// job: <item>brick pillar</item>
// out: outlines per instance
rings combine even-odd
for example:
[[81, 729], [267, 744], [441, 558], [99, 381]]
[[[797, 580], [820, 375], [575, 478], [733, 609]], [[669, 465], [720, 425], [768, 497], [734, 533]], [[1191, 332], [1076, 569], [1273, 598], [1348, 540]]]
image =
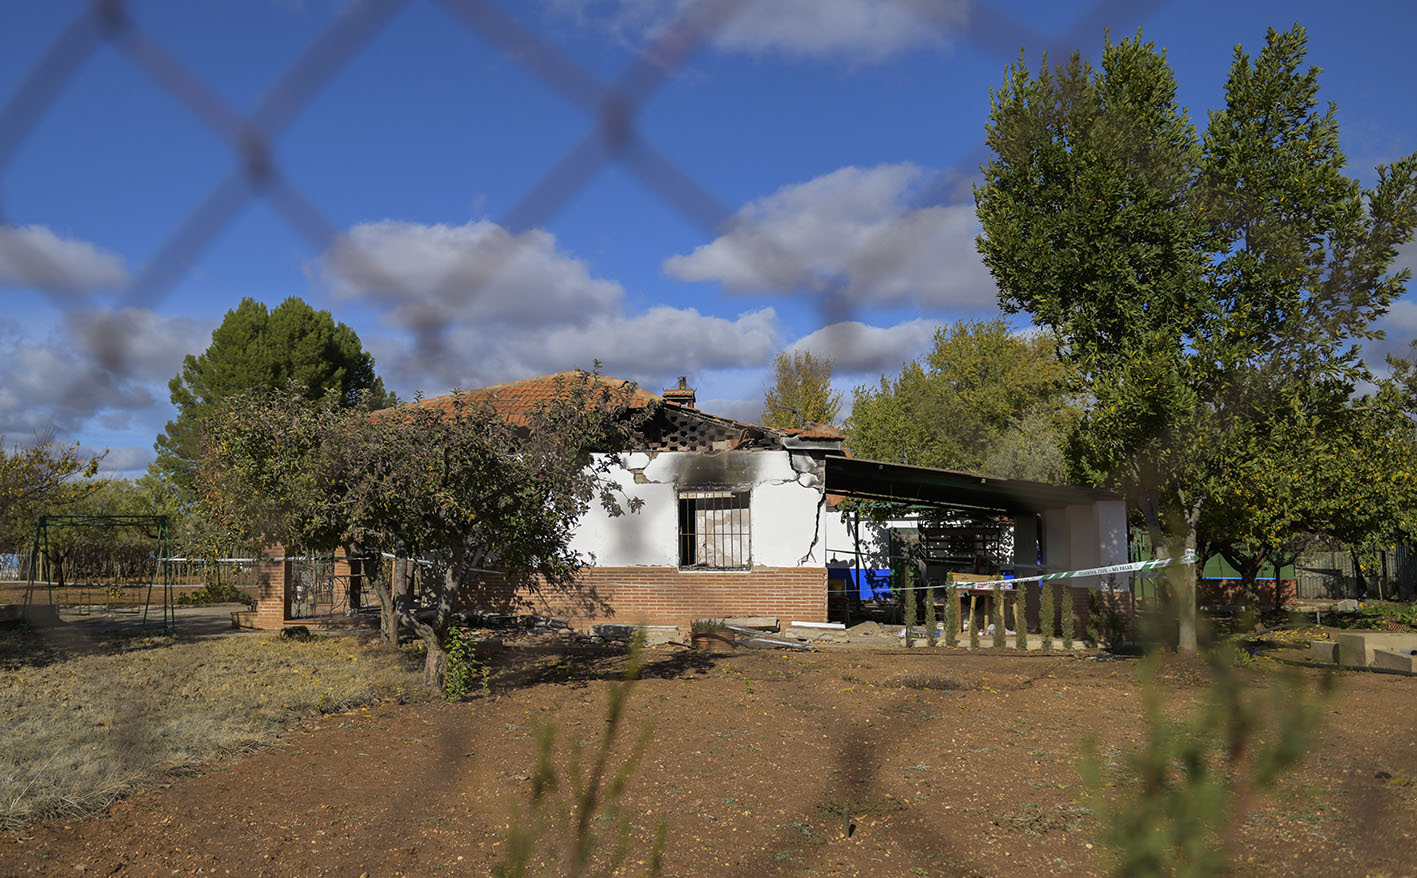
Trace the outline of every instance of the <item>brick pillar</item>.
[[262, 559], [256, 563], [258, 591], [255, 624], [256, 629], [270, 630], [283, 628], [290, 612], [290, 595], [286, 585], [290, 579], [290, 561], [269, 559], [284, 559], [285, 551], [283, 546], [278, 544], [266, 547], [262, 554]]

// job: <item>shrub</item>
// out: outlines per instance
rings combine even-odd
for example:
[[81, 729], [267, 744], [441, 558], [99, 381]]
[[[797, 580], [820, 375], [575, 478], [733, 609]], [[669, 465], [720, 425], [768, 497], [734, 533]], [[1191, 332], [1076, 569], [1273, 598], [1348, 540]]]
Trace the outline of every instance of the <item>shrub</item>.
[[[622, 797], [649, 743], [652, 731], [647, 725], [618, 769], [611, 762], [629, 694], [643, 666], [644, 634], [640, 630], [632, 642], [628, 664], [623, 679], [610, 689], [606, 720], [598, 742], [588, 761], [583, 759], [581, 741], [572, 742], [564, 773], [555, 766], [555, 729], [548, 724], [539, 730], [536, 764], [532, 775], [531, 798], [526, 816], [513, 822], [504, 844], [505, 857], [492, 871], [499, 878], [524, 878], [533, 874], [608, 875], [625, 873], [630, 853], [631, 811], [623, 806]], [[661, 875], [667, 827], [661, 820], [647, 857], [646, 876]]]
[[969, 597], [969, 615], [968, 619], [969, 635], [969, 644], [971, 649], [977, 649], [979, 646], [979, 627], [977, 623], [976, 610], [976, 602], [977, 596], [972, 590]]
[[[913, 645], [914, 632], [913, 630], [916, 624], [916, 592], [907, 587], [901, 590], [902, 599], [904, 630], [904, 645], [908, 648]], [[896, 572], [897, 579], [904, 579], [908, 587], [910, 580]]]
[[1065, 584], [1060, 587], [1063, 600], [1061, 602], [1061, 629], [1064, 649], [1072, 649], [1074, 644], [1076, 605], [1074, 590]]
[[[1144, 745], [1107, 762], [1111, 782], [1104, 782], [1103, 765], [1094, 741], [1086, 744], [1080, 768], [1099, 821], [1100, 840], [1113, 856], [1111, 873], [1119, 877], [1226, 875], [1254, 796], [1275, 784], [1302, 757], [1324, 711], [1324, 697], [1311, 697], [1298, 675], [1287, 676], [1259, 690], [1251, 685], [1248, 673], [1235, 665], [1233, 648], [1212, 650], [1206, 657], [1213, 680], [1202, 702], [1182, 722], [1168, 718], [1169, 701], [1156, 682], [1160, 655], [1149, 657], [1142, 670], [1142, 703], [1147, 732]], [[1331, 679], [1325, 676], [1319, 691], [1326, 694]]]
[[937, 643], [936, 612], [935, 596], [936, 592], [934, 585], [925, 587], [925, 616], [924, 621], [926, 632], [927, 644], [931, 647], [935, 647]]
[[[257, 602], [255, 598], [241, 589], [228, 583], [214, 583], [176, 597], [176, 604], [182, 606], [202, 606], [225, 603], [241, 603], [254, 610]], [[110, 598], [114, 593], [110, 588]]]
[[958, 589], [953, 587], [947, 587], [944, 620], [944, 633], [946, 646], [955, 647], [958, 643], [960, 626], [959, 597]]
[[490, 691], [490, 667], [477, 657], [478, 637], [467, 627], [456, 627], [449, 630], [444, 645], [448, 662], [444, 680], [444, 700], [451, 702], [461, 701], [476, 688], [484, 695]]
[[1026, 586], [1022, 583], [1015, 585], [1014, 594], [1014, 602], [1015, 648], [1022, 650], [1027, 650], [1026, 591]]
[[1091, 642], [1113, 650], [1119, 648], [1128, 637], [1128, 619], [1115, 592], [1111, 591], [1103, 592], [1094, 590], [1089, 595], [1087, 639]]
[[1359, 616], [1355, 621], [1355, 627], [1380, 629], [1381, 630], [1400, 630], [1404, 628], [1417, 628], [1417, 603], [1365, 602], [1359, 607]]
[[1055, 613], [1053, 584], [1045, 580], [1041, 583], [1040, 604], [1040, 631], [1042, 638], [1041, 649], [1052, 649]]
[[992, 644], [995, 648], [1004, 648], [1006, 644], [1004, 595], [1002, 585], [996, 582], [993, 587], [992, 606], [992, 613], [994, 630]]

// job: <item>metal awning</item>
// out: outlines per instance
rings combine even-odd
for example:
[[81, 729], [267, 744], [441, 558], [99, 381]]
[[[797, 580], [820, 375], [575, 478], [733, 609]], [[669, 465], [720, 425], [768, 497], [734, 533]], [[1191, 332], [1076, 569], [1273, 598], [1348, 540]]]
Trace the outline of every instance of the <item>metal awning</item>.
[[1010, 513], [1037, 513], [1074, 504], [1123, 499], [1120, 494], [1100, 489], [1056, 485], [1025, 480], [996, 478], [977, 474], [832, 455], [825, 458], [825, 486], [828, 493], [854, 498], [943, 507], [998, 510]]

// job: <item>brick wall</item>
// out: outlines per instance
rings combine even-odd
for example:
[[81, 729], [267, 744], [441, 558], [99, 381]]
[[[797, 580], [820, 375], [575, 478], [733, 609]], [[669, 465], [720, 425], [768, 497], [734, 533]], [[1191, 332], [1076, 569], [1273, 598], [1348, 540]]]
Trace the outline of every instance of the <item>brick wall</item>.
[[[1200, 580], [1198, 598], [1200, 605], [1241, 605], [1244, 601], [1243, 581], [1236, 579], [1207, 579]], [[1297, 581], [1290, 579], [1277, 581], [1270, 579], [1256, 582], [1259, 603], [1262, 608], [1268, 609], [1297, 603]]]
[[534, 585], [516, 586], [493, 577], [480, 593], [467, 602], [467, 608], [495, 612], [534, 613], [569, 618], [577, 628], [600, 622], [687, 626], [693, 619], [738, 616], [772, 616], [787, 621], [827, 621], [826, 568], [760, 568], [745, 572], [682, 571], [666, 567], [591, 567], [583, 571], [576, 587], [569, 589], [549, 589]]
[[[256, 629], [283, 629], [290, 614], [290, 596], [286, 587], [291, 571], [291, 562], [282, 560], [261, 560], [256, 563], [257, 585], [258, 589], [255, 622]], [[275, 559], [284, 558], [284, 548], [279, 545], [266, 547], [262, 554], [263, 558]]]

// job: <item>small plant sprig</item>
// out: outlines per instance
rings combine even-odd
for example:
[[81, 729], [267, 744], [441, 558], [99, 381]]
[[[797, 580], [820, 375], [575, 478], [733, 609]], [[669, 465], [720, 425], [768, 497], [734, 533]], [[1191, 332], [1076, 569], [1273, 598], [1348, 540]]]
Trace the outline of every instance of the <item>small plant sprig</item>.
[[[616, 769], [610, 761], [625, 714], [626, 703], [643, 666], [645, 636], [642, 629], [633, 638], [623, 679], [611, 687], [604, 729], [587, 765], [582, 763], [582, 744], [578, 739], [571, 744], [564, 777], [555, 764], [555, 730], [550, 724], [539, 729], [537, 754], [528, 813], [513, 822], [505, 841], [503, 860], [492, 871], [499, 878], [517, 878], [552, 873], [572, 878], [621, 874], [630, 853], [631, 810], [623, 804], [624, 793], [650, 741], [652, 729], [646, 724], [625, 761]], [[662, 858], [667, 836], [667, 825], [660, 821], [647, 858], [646, 876], [662, 875]], [[596, 830], [606, 826], [606, 834]]]

